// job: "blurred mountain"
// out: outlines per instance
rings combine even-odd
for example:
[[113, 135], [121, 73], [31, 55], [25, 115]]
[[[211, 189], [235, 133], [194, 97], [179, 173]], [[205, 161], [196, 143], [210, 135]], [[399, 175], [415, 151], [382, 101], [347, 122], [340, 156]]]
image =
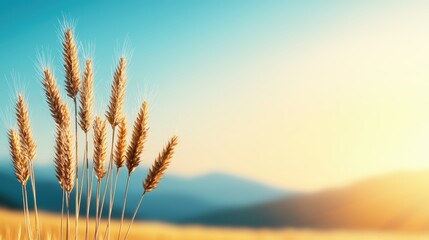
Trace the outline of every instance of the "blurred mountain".
[[227, 226], [260, 227], [296, 227], [330, 229], [381, 230], [429, 231], [429, 171], [420, 171], [418, 172], [403, 172], [374, 178], [342, 188], [311, 194], [302, 195], [253, 206], [220, 211], [189, 220], [187, 223]]
[[[179, 177], [167, 174], [156, 190], [146, 195], [137, 219], [153, 220], [171, 222], [176, 222], [223, 209], [248, 206], [286, 197], [293, 193], [272, 188], [256, 182], [223, 174], [216, 173], [192, 178]], [[44, 166], [35, 168], [37, 195], [39, 209], [54, 212], [61, 211], [61, 192], [52, 167]], [[14, 177], [11, 164], [0, 164], [0, 182], [3, 183], [0, 189], [0, 205], [10, 208], [21, 208], [21, 187]], [[126, 215], [131, 217], [142, 193], [142, 181], [147, 174], [147, 169], [137, 169], [131, 176], [126, 209]], [[126, 168], [120, 170], [117, 186], [117, 191], [112, 216], [116, 218], [120, 217], [127, 174]], [[104, 211], [107, 211], [109, 194], [107, 194]], [[82, 195], [82, 204], [86, 205], [85, 201], [86, 197]], [[27, 187], [30, 196], [31, 192], [30, 183]], [[95, 196], [95, 181], [92, 195]], [[71, 201], [71, 208], [74, 209], [74, 201]], [[85, 213], [81, 207], [81, 215]], [[94, 198], [91, 205], [95, 206]], [[100, 185], [104, 188], [104, 182]], [[73, 193], [70, 198], [74, 199]], [[30, 197], [30, 207], [32, 202]], [[90, 213], [94, 215], [95, 211]]]

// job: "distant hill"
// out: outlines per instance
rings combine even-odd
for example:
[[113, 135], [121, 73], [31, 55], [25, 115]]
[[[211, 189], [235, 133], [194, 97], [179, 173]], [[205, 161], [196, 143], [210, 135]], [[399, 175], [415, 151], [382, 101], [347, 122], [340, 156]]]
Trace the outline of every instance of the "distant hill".
[[[156, 220], [175, 223], [207, 213], [233, 207], [248, 206], [285, 197], [291, 195], [292, 193], [276, 189], [245, 179], [217, 173], [193, 178], [180, 177], [167, 174], [157, 189], [146, 196], [141, 209], [137, 218], [148, 220]], [[56, 212], [61, 211], [61, 191], [55, 177], [53, 167], [36, 167], [36, 185], [39, 208], [47, 211]], [[0, 182], [4, 183], [0, 189], [0, 206], [11, 208], [21, 208], [21, 189], [12, 172], [12, 166], [5, 164], [0, 164]], [[126, 211], [127, 215], [131, 216], [142, 192], [142, 180], [147, 173], [147, 169], [137, 169], [131, 178]], [[122, 201], [126, 178], [126, 170], [122, 169], [117, 185], [117, 190], [114, 207], [112, 214], [116, 218], [120, 217]], [[74, 201], [70, 201], [74, 209]], [[108, 203], [108, 195], [105, 202]], [[32, 205], [30, 198], [30, 206]]]
[[418, 172], [403, 172], [374, 178], [351, 185], [347, 187], [312, 194], [302, 195], [248, 207], [220, 211], [189, 220], [187, 223], [194, 223], [210, 225], [229, 226], [262, 227], [296, 227], [330, 229], [379, 230], [425, 231], [429, 231], [429, 171], [420, 171]]

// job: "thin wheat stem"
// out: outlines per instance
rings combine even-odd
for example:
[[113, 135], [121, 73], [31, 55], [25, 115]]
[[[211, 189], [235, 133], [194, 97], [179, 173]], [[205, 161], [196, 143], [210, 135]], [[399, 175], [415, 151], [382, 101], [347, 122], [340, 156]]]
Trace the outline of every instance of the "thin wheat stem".
[[[88, 133], [85, 133], [85, 152], [86, 170], [86, 177], [87, 175], [86, 182], [86, 188], [87, 194], [86, 192], [87, 197], [86, 204], [86, 224], [85, 235], [85, 239], [88, 239], [89, 231], [89, 215], [91, 196], [92, 188], [92, 184], [93, 170], [90, 178], [89, 174], [89, 170], [88, 147]], [[91, 179], [91, 190], [89, 187], [89, 182]]]
[[[91, 178], [89, 194], [88, 200], [87, 211], [88, 227], [86, 233], [86, 239], [88, 239], [89, 231], [89, 220], [90, 208], [92, 195], [93, 183], [94, 170], [92, 170], [91, 174]], [[96, 218], [98, 214], [98, 205], [95, 207], [97, 208], [96, 210], [97, 214], [96, 212]]]
[[61, 212], [61, 224], [60, 235], [61, 235], [60, 239], [62, 240], [63, 238], [63, 226], [64, 210], [64, 202], [65, 198], [64, 200], [65, 196], [64, 198], [65, 194], [64, 189], [62, 189], [62, 197]]
[[[112, 173], [113, 171], [113, 160], [114, 144], [115, 130], [115, 126], [113, 126], [112, 129], [112, 137], [111, 148], [109, 164], [109, 169], [108, 173], [110, 176], [110, 183], [109, 202], [109, 208], [108, 219], [108, 223], [106, 231], [107, 231], [111, 230], [109, 228], [111, 220], [111, 214], [113, 203], [113, 191], [112, 193], [113, 177]], [[108, 239], [110, 239], [110, 232], [108, 232]]]
[[32, 190], [33, 196], [34, 207], [35, 215], [36, 231], [37, 235], [37, 239], [41, 240], [40, 239], [40, 229], [38, 213], [37, 200], [36, 196], [35, 181], [34, 169], [32, 161], [28, 161], [30, 166], [30, 178]]
[[[25, 186], [24, 188], [25, 200], [27, 215], [28, 226], [30, 234], [31, 237], [32, 235], [32, 230], [31, 226], [30, 213], [28, 203], [28, 194]], [[32, 237], [29, 238], [32, 239]]]
[[69, 201], [70, 199], [70, 193], [66, 192], [66, 209], [67, 213], [66, 228], [66, 240], [68, 240], [70, 235], [69, 227], [70, 215]]
[[75, 118], [75, 152], [76, 150], [75, 157], [76, 166], [75, 175], [75, 186], [76, 184], [75, 200], [76, 204], [75, 209], [75, 239], [77, 239], [78, 235], [78, 225], [80, 208], [79, 189], [79, 179], [78, 160], [78, 108], [76, 98], [75, 96], [73, 100], [74, 100]]
[[26, 186], [22, 185], [22, 195], [23, 205], [24, 221], [24, 225], [25, 223], [28, 239], [31, 239], [31, 235], [29, 227], [29, 224], [27, 216], [28, 216], [26, 204], [26, 198], [25, 187]]
[[98, 239], [98, 234], [99, 220], [98, 216], [99, 212], [99, 208], [100, 192], [100, 180], [97, 181], [96, 194], [96, 209], [95, 226], [95, 230], [94, 239]]
[[107, 191], [107, 187], [109, 182], [109, 179], [112, 177], [110, 173], [111, 173], [112, 168], [113, 156], [114, 138], [115, 134], [115, 127], [113, 127], [112, 130], [112, 145], [110, 157], [107, 174], [106, 180], [104, 185], [103, 194], [101, 201], [100, 214], [99, 218], [101, 219], [104, 206], [104, 203]]
[[123, 223], [124, 217], [125, 208], [126, 206], [126, 202], [128, 190], [129, 182], [131, 174], [128, 174], [124, 196], [123, 204], [122, 208], [121, 221], [119, 230], [118, 235], [118, 240], [120, 239], [121, 231]]
[[82, 198], [84, 185], [85, 180], [88, 176], [85, 175], [86, 156], [87, 153], [85, 148], [84, 153], [82, 164], [81, 175], [81, 180], [79, 196], [79, 206], [80, 206]]
[[124, 240], [126, 240], [129, 233], [131, 227], [134, 221], [139, 209], [142, 202], [144, 196], [146, 192], [144, 191], [142, 194], [138, 204], [135, 210], [131, 221], [128, 227], [127, 231], [125, 235]]
[[109, 219], [108, 224], [106, 228], [106, 233], [105, 231], [104, 239], [106, 239], [106, 234], [109, 240], [110, 238], [110, 227], [111, 223], [110, 218], [112, 211], [113, 206], [116, 192], [117, 181], [118, 179], [119, 169], [117, 169], [115, 176], [115, 178], [112, 197], [113, 198], [112, 203], [109, 208]]

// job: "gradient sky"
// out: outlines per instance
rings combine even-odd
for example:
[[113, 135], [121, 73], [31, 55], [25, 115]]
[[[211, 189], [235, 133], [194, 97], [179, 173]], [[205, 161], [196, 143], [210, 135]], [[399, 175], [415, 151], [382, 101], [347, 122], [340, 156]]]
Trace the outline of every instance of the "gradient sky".
[[129, 59], [126, 110], [129, 126], [134, 118], [141, 100], [146, 99], [150, 106], [150, 132], [146, 150], [142, 156], [147, 166], [172, 134], [180, 135], [180, 144], [170, 172], [190, 176], [216, 171], [231, 173], [283, 188], [311, 191], [342, 185], [370, 176], [399, 170], [429, 167], [429, 5], [423, 1], [281, 1], [252, 0], [177, 1], [152, 0], [123, 3], [119, 2], [55, 1], [42, 3], [13, 1], [0, 1], [0, 98], [1, 106], [0, 156], [8, 157], [6, 129], [14, 125], [13, 106], [16, 91], [22, 91], [29, 101], [32, 127], [38, 146], [38, 163], [51, 164], [53, 153], [53, 122], [49, 114], [40, 82], [40, 61], [49, 63], [54, 68], [58, 83], [63, 85], [64, 75], [62, 67], [59, 35], [62, 18], [73, 20], [81, 47], [80, 56], [94, 56], [96, 92], [96, 114], [104, 114], [109, 96], [113, 70], [120, 54], [125, 54]]

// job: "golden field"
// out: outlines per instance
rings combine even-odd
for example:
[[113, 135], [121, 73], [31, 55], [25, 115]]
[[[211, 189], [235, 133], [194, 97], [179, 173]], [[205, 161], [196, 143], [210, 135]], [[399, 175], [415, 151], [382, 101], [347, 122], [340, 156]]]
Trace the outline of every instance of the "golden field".
[[[165, 240], [227, 240], [231, 239], [244, 240], [283, 240], [287, 239], [296, 240], [314, 240], [318, 239], [335, 240], [341, 240], [345, 239], [350, 240], [410, 240], [429, 239], [429, 233], [425, 234], [413, 234], [389, 232], [382, 233], [372, 232], [332, 231], [302, 230], [294, 229], [274, 230], [262, 229], [258, 230], [250, 229], [237, 229], [215, 228], [192, 226], [176, 226], [158, 223], [137, 223], [133, 225], [130, 235], [128, 239]], [[22, 212], [0, 209], [0, 239], [26, 239], [25, 232], [23, 228], [23, 219]], [[42, 239], [59, 239], [60, 217], [52, 214], [42, 213], [41, 216]], [[80, 219], [80, 239], [83, 239], [85, 227], [85, 219]], [[111, 238], [116, 239], [117, 228], [119, 224], [115, 223], [112, 230]], [[103, 231], [107, 225], [103, 224]], [[93, 219], [90, 224], [93, 225]]]

